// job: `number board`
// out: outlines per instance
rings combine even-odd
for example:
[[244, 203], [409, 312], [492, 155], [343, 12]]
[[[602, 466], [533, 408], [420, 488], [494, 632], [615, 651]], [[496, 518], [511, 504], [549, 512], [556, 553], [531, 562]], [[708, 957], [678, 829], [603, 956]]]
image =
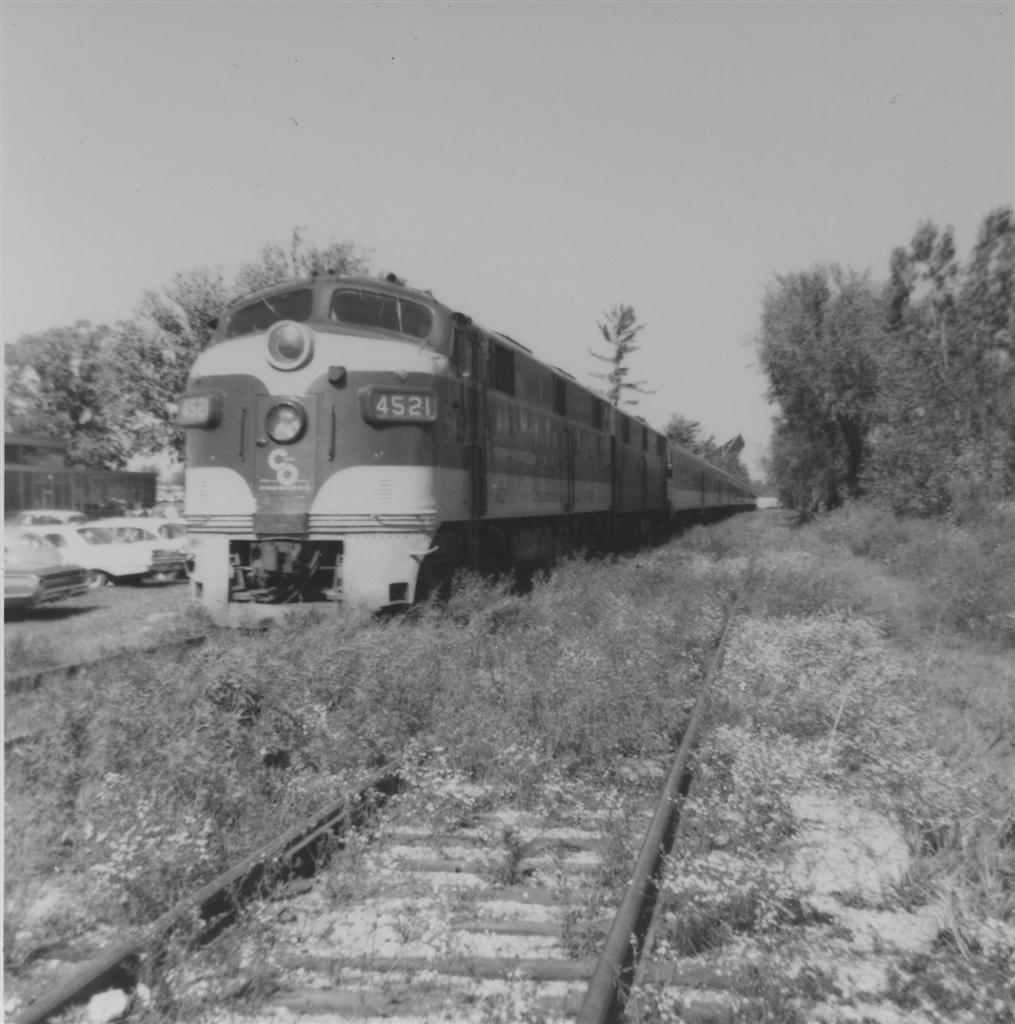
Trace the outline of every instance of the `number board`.
[[179, 400], [176, 418], [177, 425], [184, 427], [209, 427], [217, 425], [221, 417], [223, 398], [221, 392], [214, 391], [198, 394], [183, 395]]
[[365, 419], [373, 423], [428, 423], [435, 422], [437, 418], [437, 398], [433, 392], [400, 389], [368, 388], [360, 392], [362, 411]]

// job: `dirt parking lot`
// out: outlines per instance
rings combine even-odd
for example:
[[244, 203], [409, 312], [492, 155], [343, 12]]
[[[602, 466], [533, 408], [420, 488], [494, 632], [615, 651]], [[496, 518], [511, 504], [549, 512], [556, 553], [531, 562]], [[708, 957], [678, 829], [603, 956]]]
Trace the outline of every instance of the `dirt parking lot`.
[[110, 586], [77, 598], [27, 611], [5, 612], [4, 633], [4, 674], [13, 675], [43, 666], [73, 663], [98, 657], [124, 647], [145, 646], [169, 637], [205, 631], [200, 619], [189, 598], [189, 586], [185, 581], [166, 584], [143, 584], [135, 586]]

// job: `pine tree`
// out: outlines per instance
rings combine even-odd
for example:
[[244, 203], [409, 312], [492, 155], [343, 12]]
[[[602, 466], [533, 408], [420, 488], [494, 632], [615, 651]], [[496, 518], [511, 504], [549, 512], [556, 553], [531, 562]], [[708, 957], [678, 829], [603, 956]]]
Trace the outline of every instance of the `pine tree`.
[[623, 398], [625, 391], [641, 394], [652, 394], [644, 386], [646, 381], [626, 381], [629, 368], [624, 364], [627, 357], [639, 349], [634, 340], [645, 325], [639, 324], [633, 307], [629, 305], [613, 306], [605, 315], [605, 322], [598, 324], [604, 340], [611, 351], [609, 355], [602, 355], [589, 349], [595, 358], [612, 365], [612, 370], [605, 374], [591, 374], [596, 378], [606, 380], [608, 384], [606, 395], [609, 402], [616, 408], [623, 404], [637, 405], [637, 399]]

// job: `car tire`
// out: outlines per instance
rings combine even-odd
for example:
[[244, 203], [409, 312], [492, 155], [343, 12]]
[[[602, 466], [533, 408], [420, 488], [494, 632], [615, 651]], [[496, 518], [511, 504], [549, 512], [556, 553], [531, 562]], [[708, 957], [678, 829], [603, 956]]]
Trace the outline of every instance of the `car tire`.
[[88, 584], [89, 590], [96, 590], [104, 588], [110, 584], [110, 575], [100, 570], [92, 570]]
[[170, 572], [157, 572], [152, 574], [148, 579], [152, 582], [162, 584], [173, 582], [180, 578], [181, 573], [178, 569]]

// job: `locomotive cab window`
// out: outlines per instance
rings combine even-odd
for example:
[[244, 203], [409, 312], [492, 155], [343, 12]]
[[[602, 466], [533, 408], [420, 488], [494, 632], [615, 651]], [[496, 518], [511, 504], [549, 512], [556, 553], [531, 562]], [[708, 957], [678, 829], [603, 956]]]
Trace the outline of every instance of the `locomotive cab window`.
[[454, 368], [460, 375], [469, 376], [471, 372], [469, 354], [469, 334], [466, 328], [455, 326], [453, 334], [451, 361]]
[[309, 289], [299, 289], [262, 298], [240, 308], [231, 314], [227, 323], [224, 335], [226, 339], [243, 335], [262, 332], [280, 320], [307, 321], [311, 314], [313, 303], [313, 291]]
[[509, 395], [514, 395], [515, 390], [514, 377], [514, 352], [504, 346], [492, 342], [490, 346], [489, 375], [489, 386], [493, 389]]
[[605, 404], [597, 398], [591, 398], [591, 426], [597, 431], [605, 429]]
[[351, 288], [339, 288], [333, 293], [330, 312], [332, 320], [352, 325], [391, 331], [422, 339], [429, 337], [432, 326], [432, 314], [425, 306], [402, 299], [397, 296]]
[[554, 376], [554, 388], [553, 409], [555, 413], [562, 415], [567, 415], [567, 389], [566, 382], [563, 378]]

